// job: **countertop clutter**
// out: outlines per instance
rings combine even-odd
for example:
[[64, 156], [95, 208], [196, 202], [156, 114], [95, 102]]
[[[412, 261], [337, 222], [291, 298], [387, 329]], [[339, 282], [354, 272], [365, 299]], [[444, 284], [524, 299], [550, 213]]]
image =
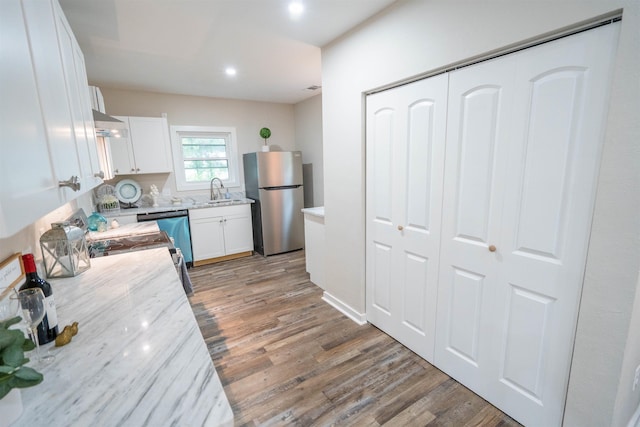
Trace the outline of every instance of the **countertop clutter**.
[[92, 259], [91, 268], [77, 277], [49, 280], [54, 290], [60, 324], [79, 323], [79, 332], [67, 346], [56, 348], [51, 343], [40, 349], [55, 354], [55, 362], [41, 369], [45, 380], [38, 386], [21, 390], [24, 409], [18, 425], [89, 425], [112, 426], [137, 425], [233, 426], [233, 414], [171, 259], [165, 247], [143, 251]]

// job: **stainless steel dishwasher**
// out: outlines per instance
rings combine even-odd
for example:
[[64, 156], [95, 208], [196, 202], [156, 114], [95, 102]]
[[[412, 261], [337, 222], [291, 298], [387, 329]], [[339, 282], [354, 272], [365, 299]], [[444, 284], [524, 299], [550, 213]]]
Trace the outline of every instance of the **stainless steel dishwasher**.
[[164, 231], [174, 240], [174, 246], [180, 249], [187, 267], [193, 266], [193, 260], [190, 231], [189, 223], [188, 210], [181, 210], [156, 212], [145, 214], [137, 214], [137, 222], [150, 221], [156, 221], [160, 230]]

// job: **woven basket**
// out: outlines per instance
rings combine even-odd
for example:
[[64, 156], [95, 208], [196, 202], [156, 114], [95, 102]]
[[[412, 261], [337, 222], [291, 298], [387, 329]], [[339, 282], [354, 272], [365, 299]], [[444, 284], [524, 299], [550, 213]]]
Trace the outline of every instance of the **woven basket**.
[[119, 201], [115, 200], [117, 201], [103, 202], [98, 203], [98, 208], [99, 212], [104, 213], [119, 212], [120, 210], [120, 206]]

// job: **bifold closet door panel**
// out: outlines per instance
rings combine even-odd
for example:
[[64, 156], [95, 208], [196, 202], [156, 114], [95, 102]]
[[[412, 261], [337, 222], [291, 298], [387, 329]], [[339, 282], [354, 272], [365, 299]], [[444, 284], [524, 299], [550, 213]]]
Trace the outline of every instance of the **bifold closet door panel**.
[[492, 349], [499, 341], [491, 333], [491, 315], [497, 307], [495, 303], [498, 268], [493, 247], [499, 243], [502, 224], [502, 205], [507, 177], [507, 161], [510, 142], [511, 109], [513, 104], [515, 63], [514, 58], [506, 56], [450, 73], [446, 157], [444, 188], [437, 327], [435, 353], [435, 365], [480, 394], [484, 394], [492, 376], [486, 368], [491, 363]]
[[[561, 425], [564, 407], [596, 189], [613, 58], [615, 54], [619, 24], [611, 24], [551, 42], [451, 73], [446, 155], [444, 203], [435, 363], [440, 368], [528, 427]], [[495, 94], [499, 101], [473, 104], [473, 94]], [[497, 74], [505, 76], [504, 87], [495, 88]], [[484, 81], [479, 73], [490, 66], [495, 68]], [[489, 114], [495, 104], [498, 114]]]
[[528, 425], [560, 425], [565, 402], [589, 240], [605, 126], [613, 60], [615, 55], [620, 23], [601, 27], [520, 52], [516, 77], [514, 114], [512, 143], [504, 203], [500, 269], [496, 286], [498, 295], [495, 325], [503, 329], [495, 358], [495, 396], [503, 397], [505, 406], [515, 413], [528, 414], [521, 420]]
[[427, 360], [432, 361], [435, 338], [435, 322], [441, 218], [441, 207], [448, 75], [444, 74], [367, 97], [366, 150], [367, 163], [366, 284], [367, 319]]

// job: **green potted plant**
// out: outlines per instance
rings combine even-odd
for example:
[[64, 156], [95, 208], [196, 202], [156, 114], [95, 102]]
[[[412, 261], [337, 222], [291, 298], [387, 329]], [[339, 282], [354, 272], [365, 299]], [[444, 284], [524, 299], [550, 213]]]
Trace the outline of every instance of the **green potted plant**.
[[264, 127], [262, 128], [261, 128], [259, 132], [260, 136], [264, 139], [264, 144], [262, 147], [262, 151], [269, 151], [269, 147], [267, 144], [267, 139], [271, 136], [271, 132], [269, 128]]
[[4, 421], [8, 420], [9, 424], [20, 416], [22, 412], [21, 397], [17, 389], [31, 387], [41, 383], [43, 379], [43, 375], [32, 368], [25, 366], [30, 360], [23, 355], [25, 351], [33, 350], [35, 346], [31, 340], [26, 338], [23, 332], [17, 329], [9, 329], [9, 327], [20, 322], [21, 317], [16, 317], [0, 322], [0, 411], [3, 415]]

